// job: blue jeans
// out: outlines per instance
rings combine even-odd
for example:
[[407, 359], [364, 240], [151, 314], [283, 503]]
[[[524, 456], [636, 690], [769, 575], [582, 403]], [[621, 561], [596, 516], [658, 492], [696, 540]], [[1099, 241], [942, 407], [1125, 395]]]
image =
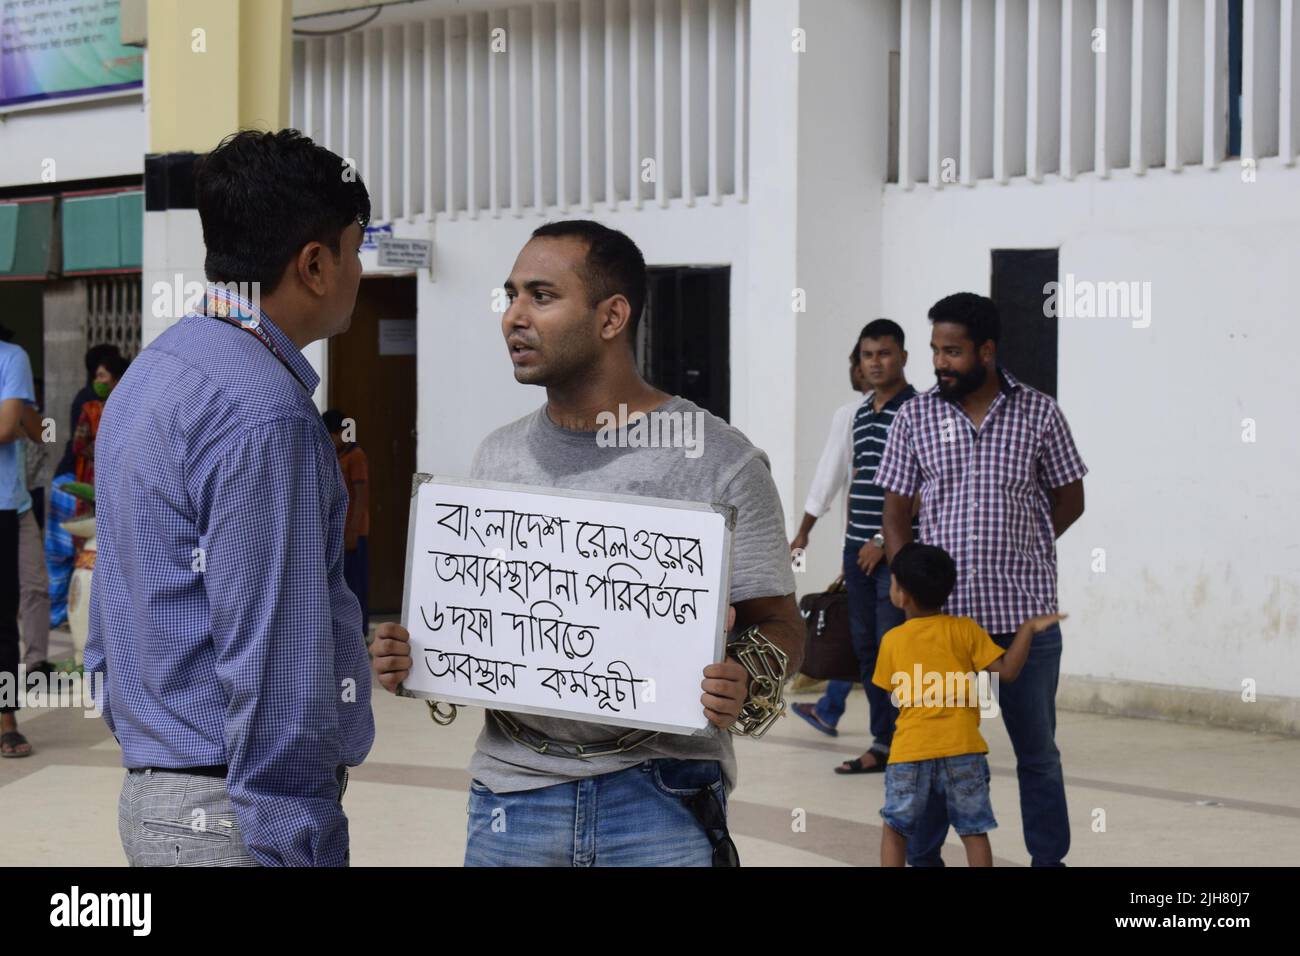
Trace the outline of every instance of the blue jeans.
[[885, 803], [879, 814], [888, 826], [905, 837], [911, 835], [931, 802], [940, 802], [945, 806], [948, 819], [961, 836], [983, 834], [997, 827], [989, 797], [989, 770], [984, 753], [969, 753], [960, 755], [889, 764], [886, 770]]
[[[888, 693], [875, 686], [872, 681], [881, 639], [886, 632], [904, 622], [904, 613], [889, 600], [890, 573], [883, 559], [869, 576], [856, 565], [860, 544], [845, 544], [843, 567], [849, 604], [850, 628], [854, 650], [859, 662], [861, 678], [867, 693], [874, 750], [887, 754], [892, 740], [897, 713]], [[847, 681], [831, 681], [816, 707], [817, 717], [831, 726], [836, 726], [845, 709], [847, 697], [853, 685]]]
[[468, 838], [464, 866], [677, 866], [712, 867], [713, 848], [708, 835], [686, 802], [707, 786], [726, 808], [726, 795], [718, 762], [656, 759], [623, 770], [537, 789], [497, 794], [476, 780], [471, 782], [468, 809]]
[[[1054, 625], [1034, 638], [1026, 664], [1015, 682], [999, 684], [998, 697], [1000, 709], [1016, 756], [1024, 840], [1034, 866], [1059, 866], [1070, 848], [1070, 833], [1060, 755], [1054, 741], [1056, 723], [1055, 702], [1062, 645], [1061, 629]], [[931, 801], [907, 846], [907, 861], [914, 866], [943, 866], [939, 851], [945, 839], [949, 823], [943, 802]], [[999, 647], [1009, 647], [1014, 634], [992, 635]]]

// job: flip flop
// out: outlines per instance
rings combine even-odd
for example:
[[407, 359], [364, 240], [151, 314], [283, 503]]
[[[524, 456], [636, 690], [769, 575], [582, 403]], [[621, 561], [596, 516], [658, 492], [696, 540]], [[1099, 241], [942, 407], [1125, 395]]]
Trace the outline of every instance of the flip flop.
[[[15, 752], [17, 748], [25, 745], [31, 748], [29, 743], [23, 735], [16, 730], [0, 734], [0, 757], [7, 758], [21, 758], [30, 756], [35, 750], [29, 749], [25, 752]], [[12, 751], [3, 751], [4, 747], [16, 748]]]
[[[869, 751], [876, 756], [877, 762], [870, 766], [864, 766], [860, 757], [845, 762], [833, 769], [836, 774], [846, 775], [880, 773], [884, 772], [887, 761], [887, 756], [876, 751]], [[846, 764], [849, 769], [845, 769]]]
[[838, 732], [836, 728], [822, 721], [816, 714], [815, 705], [806, 703], [797, 703], [792, 705], [792, 710], [817, 730], [831, 737], [838, 737]]

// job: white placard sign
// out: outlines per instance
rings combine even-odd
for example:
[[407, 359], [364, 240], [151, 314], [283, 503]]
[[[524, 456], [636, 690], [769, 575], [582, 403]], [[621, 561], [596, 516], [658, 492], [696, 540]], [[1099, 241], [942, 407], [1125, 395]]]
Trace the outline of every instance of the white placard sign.
[[703, 667], [722, 659], [734, 509], [724, 506], [416, 475], [412, 499], [402, 620], [411, 636], [413, 666], [404, 688], [408, 693], [447, 702], [682, 734], [710, 732], [700, 701]]

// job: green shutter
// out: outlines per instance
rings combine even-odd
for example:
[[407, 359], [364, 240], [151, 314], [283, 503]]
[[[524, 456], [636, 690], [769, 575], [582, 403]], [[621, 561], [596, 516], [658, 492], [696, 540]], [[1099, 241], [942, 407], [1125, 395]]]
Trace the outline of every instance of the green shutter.
[[121, 267], [126, 268], [142, 268], [144, 200], [143, 190], [118, 194], [119, 226], [119, 242], [121, 254]]
[[105, 270], [136, 269], [142, 267], [143, 191], [135, 191], [102, 195], [65, 197], [63, 201], [62, 230], [63, 242], [63, 273], [68, 274]]
[[0, 276], [12, 271], [17, 243], [18, 227], [18, 204], [8, 203], [0, 206]]
[[116, 194], [79, 197], [64, 197], [62, 210], [63, 272], [68, 273], [121, 268], [118, 204]]
[[51, 240], [53, 224], [53, 199], [44, 199], [36, 201], [0, 204], [0, 278], [45, 278], [49, 269]]

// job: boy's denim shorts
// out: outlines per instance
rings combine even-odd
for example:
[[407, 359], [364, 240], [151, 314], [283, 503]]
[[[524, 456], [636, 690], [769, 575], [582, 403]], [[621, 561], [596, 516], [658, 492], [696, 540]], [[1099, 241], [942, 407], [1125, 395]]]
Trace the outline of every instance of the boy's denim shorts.
[[967, 836], [985, 833], [998, 827], [991, 808], [988, 783], [990, 775], [985, 754], [965, 754], [926, 760], [888, 764], [885, 773], [886, 802], [879, 814], [891, 828], [905, 837], [911, 837], [930, 800], [946, 801], [948, 820], [960, 836]]

